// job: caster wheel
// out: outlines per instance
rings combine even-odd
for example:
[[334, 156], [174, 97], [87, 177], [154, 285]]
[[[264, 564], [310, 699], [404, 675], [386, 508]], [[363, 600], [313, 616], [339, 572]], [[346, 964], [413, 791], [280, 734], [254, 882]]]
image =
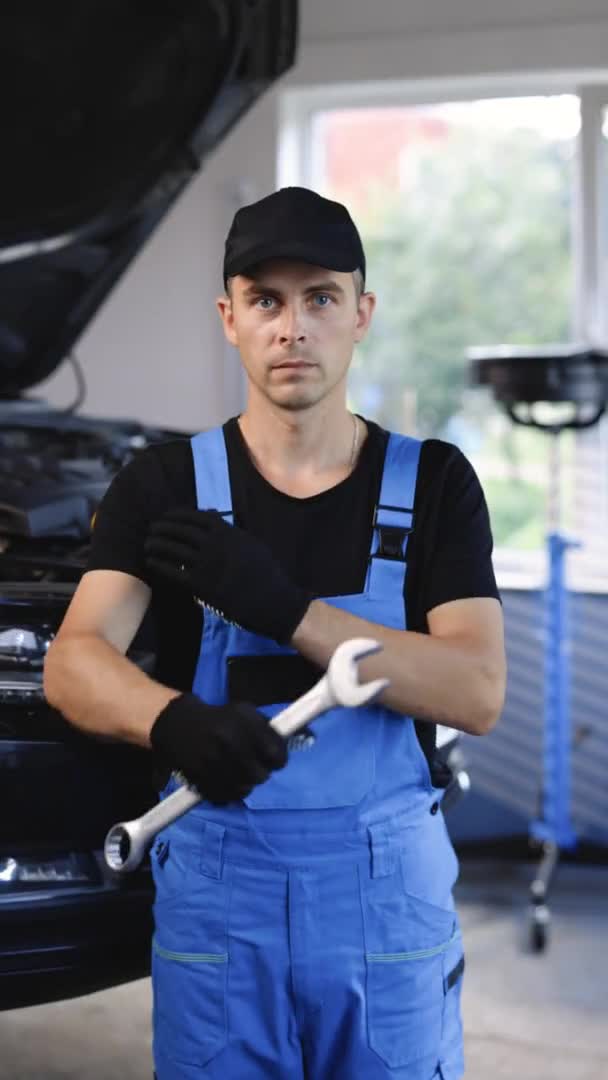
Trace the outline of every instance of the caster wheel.
[[529, 916], [528, 929], [528, 942], [530, 950], [535, 953], [543, 952], [546, 948], [549, 940], [550, 916], [548, 908], [544, 905], [538, 905], [531, 908]]

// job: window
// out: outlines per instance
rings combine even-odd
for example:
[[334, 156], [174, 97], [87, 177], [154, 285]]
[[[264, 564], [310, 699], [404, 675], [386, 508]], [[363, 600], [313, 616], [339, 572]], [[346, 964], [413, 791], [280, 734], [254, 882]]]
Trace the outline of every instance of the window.
[[[393, 430], [456, 442], [478, 470], [490, 506], [499, 572], [518, 571], [526, 565], [543, 576], [543, 539], [547, 528], [548, 480], [557, 459], [549, 436], [513, 425], [485, 391], [471, 388], [465, 349], [474, 345], [564, 343], [586, 337], [584, 307], [605, 270], [608, 228], [594, 260], [583, 259], [584, 229], [594, 236], [587, 216], [580, 215], [582, 95], [573, 92], [434, 102], [313, 106], [289, 134], [300, 139], [299, 172], [280, 181], [305, 183], [347, 204], [360, 228], [368, 261], [367, 286], [378, 294], [378, 304], [371, 333], [355, 352], [349, 383], [351, 407]], [[563, 526], [584, 543], [571, 560], [593, 583], [608, 586], [608, 568], [599, 553], [608, 527], [605, 425], [584, 435], [565, 434], [560, 437]], [[608, 121], [600, 93], [592, 113], [603, 139], [599, 152], [606, 168]], [[595, 205], [603, 202], [591, 181]]]

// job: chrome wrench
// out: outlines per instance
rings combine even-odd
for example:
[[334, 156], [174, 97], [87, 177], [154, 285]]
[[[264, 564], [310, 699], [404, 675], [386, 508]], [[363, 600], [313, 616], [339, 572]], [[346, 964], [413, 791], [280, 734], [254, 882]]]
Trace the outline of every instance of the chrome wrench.
[[[357, 661], [382, 650], [382, 645], [374, 639], [352, 638], [338, 646], [331, 657], [326, 673], [310, 690], [284, 709], [269, 721], [270, 725], [285, 738], [305, 727], [309, 722], [335, 706], [356, 707], [370, 703], [389, 685], [389, 679], [381, 678], [364, 683], [359, 683]], [[114, 825], [107, 834], [104, 846], [104, 855], [107, 866], [115, 873], [124, 873], [135, 869], [140, 863], [147, 847], [156, 834], [197, 804], [203, 797], [194, 786], [185, 784], [139, 818]]]

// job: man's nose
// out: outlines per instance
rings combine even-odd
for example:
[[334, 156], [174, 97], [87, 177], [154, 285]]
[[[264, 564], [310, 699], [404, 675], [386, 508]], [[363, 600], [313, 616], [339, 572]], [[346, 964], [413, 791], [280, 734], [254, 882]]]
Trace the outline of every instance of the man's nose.
[[286, 305], [282, 309], [279, 327], [279, 338], [282, 343], [292, 343], [304, 341], [306, 337], [303, 313], [298, 305]]

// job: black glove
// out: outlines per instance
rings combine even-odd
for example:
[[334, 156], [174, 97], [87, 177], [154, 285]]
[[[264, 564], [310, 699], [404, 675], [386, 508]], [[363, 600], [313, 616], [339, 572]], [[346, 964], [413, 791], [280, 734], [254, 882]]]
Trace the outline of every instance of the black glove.
[[255, 633], [271, 638], [280, 643], [288, 643], [314, 596], [293, 583], [265, 544], [240, 528], [226, 523], [218, 512], [183, 508], [170, 511], [151, 525], [144, 547], [147, 566], [151, 573], [182, 587], [227, 620]]
[[216, 706], [208, 705], [195, 695], [185, 693], [170, 701], [156, 718], [150, 733], [151, 745], [169, 767], [180, 771], [188, 782], [196, 787], [204, 798], [219, 805], [245, 798], [255, 786], [265, 781], [272, 771], [285, 765], [288, 757], [286, 740], [271, 727], [267, 718], [252, 706], [243, 702]]

